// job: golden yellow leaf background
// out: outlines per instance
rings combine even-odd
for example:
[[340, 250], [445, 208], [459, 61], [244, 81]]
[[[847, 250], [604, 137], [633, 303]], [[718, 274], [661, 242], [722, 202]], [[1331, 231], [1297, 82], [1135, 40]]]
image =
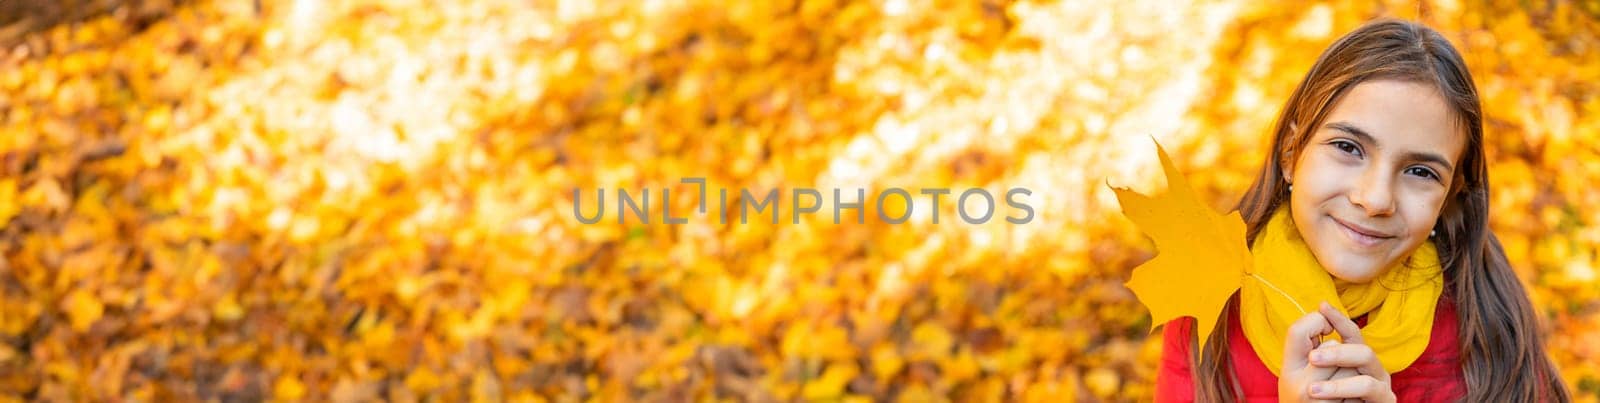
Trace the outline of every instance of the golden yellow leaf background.
[[[1147, 313], [1123, 285], [1132, 267], [1150, 258], [1152, 246], [1119, 212], [1105, 179], [1148, 193], [1161, 185], [1149, 136], [1156, 136], [1212, 207], [1231, 206], [1263, 159], [1268, 125], [1296, 81], [1331, 40], [1376, 15], [1417, 19], [1442, 31], [1461, 47], [1483, 94], [1493, 186], [1493, 224], [1548, 326], [1548, 349], [1581, 401], [1597, 402], [1600, 382], [1600, 7], [1593, 2], [1451, 1], [1244, 2], [912, 1], [702, 1], [139, 0], [130, 2], [8, 0], [0, 9], [0, 401], [381, 400], [406, 401], [988, 401], [1149, 400], [1159, 346]], [[822, 188], [1030, 188], [1037, 216], [1028, 224], [959, 222], [947, 201], [941, 222], [834, 224], [828, 207], [797, 222], [725, 224], [697, 211], [688, 177], [705, 177], [712, 190]], [[572, 189], [672, 189], [675, 224], [575, 220]]]

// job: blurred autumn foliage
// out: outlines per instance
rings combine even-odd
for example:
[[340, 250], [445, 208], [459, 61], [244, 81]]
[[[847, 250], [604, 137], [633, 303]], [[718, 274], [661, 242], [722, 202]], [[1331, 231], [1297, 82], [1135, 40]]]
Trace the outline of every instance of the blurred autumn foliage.
[[[140, 1], [50, 23], [25, 15], [0, 18], [0, 99], [0, 400], [428, 400], [463, 401], [769, 400], [1034, 401], [1149, 400], [1160, 339], [1147, 337], [1149, 315], [1121, 284], [1152, 247], [1119, 213], [1104, 180], [1150, 189], [1157, 171], [1147, 135], [1158, 137], [1217, 208], [1232, 206], [1263, 159], [1268, 123], [1318, 53], [1338, 35], [1377, 15], [1420, 20], [1446, 33], [1464, 52], [1484, 97], [1493, 185], [1493, 225], [1548, 325], [1548, 348], [1581, 401], [1596, 402], [1600, 380], [1600, 6], [1595, 3], [1492, 1], [1277, 3], [1219, 2], [800, 1], [258, 1]], [[712, 189], [871, 188], [1031, 188], [1032, 223], [833, 223], [827, 213], [778, 224], [721, 224], [696, 210], [687, 177], [706, 177]], [[675, 216], [690, 216], [687, 225], [579, 224], [572, 214], [572, 189], [673, 189]]]

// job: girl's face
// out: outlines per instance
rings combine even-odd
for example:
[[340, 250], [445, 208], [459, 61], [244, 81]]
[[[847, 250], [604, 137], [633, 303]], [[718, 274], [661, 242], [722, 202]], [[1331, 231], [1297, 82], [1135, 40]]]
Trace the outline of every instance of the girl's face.
[[1356, 84], [1333, 108], [1321, 127], [1317, 127], [1285, 175], [1293, 186], [1289, 203], [1294, 223], [1320, 264], [1337, 279], [1354, 283], [1366, 283], [1400, 262], [1424, 242], [1437, 221], [1454, 177], [1454, 170], [1465, 145], [1465, 134], [1458, 129], [1444, 99], [1429, 85], [1408, 82], [1380, 80]]

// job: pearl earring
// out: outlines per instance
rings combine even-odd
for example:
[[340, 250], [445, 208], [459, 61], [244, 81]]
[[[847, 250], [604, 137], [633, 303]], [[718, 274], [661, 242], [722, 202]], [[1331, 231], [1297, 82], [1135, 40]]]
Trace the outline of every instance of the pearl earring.
[[1289, 184], [1287, 187], [1287, 191], [1290, 192], [1292, 192], [1292, 184]]
[[1430, 234], [1429, 237], [1431, 238], [1435, 236], [1436, 234], [1436, 230], [1430, 230]]

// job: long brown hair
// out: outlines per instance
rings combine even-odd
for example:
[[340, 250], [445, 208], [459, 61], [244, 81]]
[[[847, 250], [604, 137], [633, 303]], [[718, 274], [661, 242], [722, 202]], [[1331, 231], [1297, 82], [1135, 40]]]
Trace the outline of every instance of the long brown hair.
[[[1371, 22], [1343, 36], [1322, 53], [1287, 101], [1275, 124], [1271, 151], [1255, 182], [1236, 205], [1247, 225], [1247, 239], [1252, 243], [1277, 208], [1288, 200], [1289, 195], [1282, 169], [1294, 161], [1335, 104], [1356, 84], [1374, 80], [1397, 80], [1432, 85], [1448, 103], [1467, 142], [1433, 237], [1445, 269], [1445, 294], [1455, 302], [1459, 316], [1460, 360], [1466, 383], [1466, 401], [1570, 401], [1569, 394], [1544, 350], [1537, 318], [1524, 289], [1488, 225], [1489, 184], [1484, 151], [1481, 107], [1477, 90], [1460, 54], [1440, 33], [1417, 23], [1387, 19]], [[1236, 308], [1232, 301], [1200, 354], [1195, 376], [1196, 397], [1202, 402], [1236, 401], [1240, 393], [1228, 356], [1227, 323]]]

